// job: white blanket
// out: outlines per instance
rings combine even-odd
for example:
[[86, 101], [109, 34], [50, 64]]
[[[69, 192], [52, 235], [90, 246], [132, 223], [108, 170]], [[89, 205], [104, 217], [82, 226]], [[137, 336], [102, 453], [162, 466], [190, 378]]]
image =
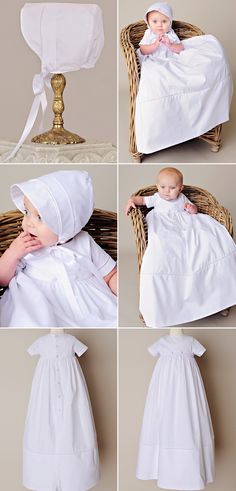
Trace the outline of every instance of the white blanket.
[[152, 55], [142, 56], [141, 78], [136, 103], [135, 125], [137, 146], [138, 151], [145, 154], [151, 153], [183, 142], [201, 135], [229, 119], [229, 112], [232, 95], [232, 80], [229, 65], [222, 47], [218, 40], [213, 35], [204, 35], [191, 38], [183, 41], [184, 49], [180, 54], [173, 53], [164, 45]]
[[145, 198], [146, 206], [155, 208], [147, 214], [148, 232], [148, 245], [143, 258], [140, 280], [140, 310], [148, 327], [165, 327], [185, 323], [208, 316], [236, 304], [236, 245], [224, 226], [210, 216], [200, 213], [191, 215], [183, 209], [184, 202], [189, 202], [182, 193], [177, 200], [169, 201], [164, 200], [157, 194]]

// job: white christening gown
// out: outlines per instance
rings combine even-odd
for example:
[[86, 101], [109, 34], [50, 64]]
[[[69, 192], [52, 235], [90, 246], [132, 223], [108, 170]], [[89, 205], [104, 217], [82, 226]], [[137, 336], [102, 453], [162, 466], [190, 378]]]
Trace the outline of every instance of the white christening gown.
[[25, 427], [23, 445], [23, 483], [26, 488], [36, 491], [85, 491], [96, 485], [99, 479], [99, 462], [95, 426], [86, 383], [80, 365], [75, 357], [75, 353], [80, 357], [88, 348], [73, 336], [66, 334], [50, 334], [41, 337], [32, 344], [28, 351], [30, 355], [41, 355], [36, 369], [32, 385]]
[[140, 310], [147, 326], [152, 327], [165, 327], [185, 323], [206, 317], [236, 304], [236, 245], [225, 227], [208, 215], [200, 213], [190, 214], [183, 209], [184, 203], [191, 203], [182, 192], [176, 200], [167, 201], [161, 198], [157, 192], [149, 197], [145, 197], [145, 203], [147, 207], [155, 207], [147, 214], [148, 234], [148, 244], [142, 262], [140, 277]]
[[[210, 130], [219, 124], [228, 121], [233, 90], [231, 73], [227, 58], [219, 41], [212, 34], [192, 37], [181, 42], [185, 49], [178, 54], [174, 53], [162, 43], [154, 54], [143, 56], [138, 52], [141, 63], [141, 75], [136, 102], [135, 125], [137, 148], [140, 153], [148, 154], [175, 145], [199, 136]], [[152, 44], [156, 37], [148, 28], [139, 44]], [[172, 29], [166, 36], [174, 43], [180, 42]]]
[[87, 232], [81, 231], [75, 238], [64, 245], [48, 247], [27, 255], [21, 260], [16, 274], [11, 280], [8, 288], [0, 301], [0, 327], [116, 327], [116, 297], [103, 279], [115, 266], [115, 262], [93, 239]]
[[199, 369], [193, 355], [201, 356], [205, 352], [205, 348], [196, 340], [189, 336], [177, 336], [169, 335], [161, 338], [148, 349], [152, 356], [160, 355], [152, 376], [147, 396], [141, 432], [137, 468], [137, 478], [144, 480], [155, 479], [160, 488], [187, 491], [204, 489], [205, 485], [213, 481], [214, 477], [214, 438], [210, 415], [204, 387]]

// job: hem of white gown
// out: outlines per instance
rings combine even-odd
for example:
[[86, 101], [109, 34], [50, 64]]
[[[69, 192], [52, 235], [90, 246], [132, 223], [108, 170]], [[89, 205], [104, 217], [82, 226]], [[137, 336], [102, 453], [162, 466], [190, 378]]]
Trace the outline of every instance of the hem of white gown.
[[233, 303], [223, 303], [222, 306], [219, 306], [219, 310], [211, 309], [205, 312], [201, 315], [195, 315], [187, 317], [183, 317], [183, 318], [176, 321], [172, 321], [168, 323], [159, 322], [154, 324], [151, 322], [146, 321], [144, 315], [140, 312], [144, 319], [146, 326], [152, 328], [156, 329], [165, 327], [168, 328], [176, 325], [177, 326], [181, 324], [185, 324], [199, 320], [221, 312], [221, 311], [229, 308], [235, 305], [236, 305], [236, 299], [234, 299]]
[[[43, 487], [35, 487], [23, 481], [22, 483], [25, 488], [30, 490], [31, 491], [45, 491], [45, 488]], [[81, 488], [77, 491], [87, 491], [90, 489], [91, 489], [97, 485], [99, 481], [99, 478], [96, 482], [88, 487], [83, 488], [83, 489]], [[61, 485], [59, 488], [56, 484], [56, 487], [51, 487], [51, 489], [47, 489], [46, 491], [61, 491]]]
[[[71, 491], [72, 487], [67, 485], [65, 481], [66, 479], [63, 467], [65, 464], [65, 459], [70, 458], [70, 468], [69, 473], [73, 472], [74, 478], [73, 487], [73, 491], [86, 491], [94, 487], [100, 481], [99, 460], [97, 448], [91, 448], [90, 450], [82, 452], [82, 456], [91, 452], [93, 456], [81, 465], [78, 461], [80, 458], [79, 454], [71, 453], [62, 453], [44, 454], [30, 450], [26, 447], [23, 447], [23, 477], [22, 482], [24, 487], [32, 491]], [[36, 483], [39, 479], [35, 476], [34, 469], [38, 472], [40, 468], [44, 470], [42, 474], [45, 478], [45, 482], [38, 485]], [[50, 471], [48, 476], [48, 469], [45, 469], [45, 462], [47, 466], [50, 458], [54, 459], [49, 463]], [[60, 459], [61, 463], [58, 463], [58, 458]], [[94, 457], [98, 461], [94, 462]], [[83, 484], [81, 486], [81, 480], [83, 480]], [[39, 467], [39, 462], [39, 458], [41, 461]], [[63, 473], [65, 477], [61, 477]], [[74, 471], [76, 467], [76, 474]]]
[[204, 490], [206, 485], [214, 482], [214, 480], [207, 480], [204, 484], [197, 486], [186, 486], [188, 487], [180, 486], [181, 487], [175, 486], [171, 486], [167, 485], [156, 478], [143, 478], [136, 476], [137, 478], [138, 479], [143, 481], [152, 480], [156, 481], [157, 486], [162, 489], [167, 489], [179, 491], [199, 491]]
[[157, 146], [151, 150], [149, 148], [148, 152], [145, 148], [140, 148], [137, 142], [137, 148], [138, 152], [143, 153], [141, 154], [147, 155], [169, 148], [173, 146], [178, 145], [187, 141], [190, 141], [203, 135], [217, 126], [221, 124], [225, 123], [229, 121], [229, 113], [227, 117], [226, 115], [225, 118], [217, 120], [212, 124], [205, 127], [204, 128], [201, 132], [198, 131], [193, 133], [192, 135], [185, 139], [176, 139], [173, 143], [166, 145]]

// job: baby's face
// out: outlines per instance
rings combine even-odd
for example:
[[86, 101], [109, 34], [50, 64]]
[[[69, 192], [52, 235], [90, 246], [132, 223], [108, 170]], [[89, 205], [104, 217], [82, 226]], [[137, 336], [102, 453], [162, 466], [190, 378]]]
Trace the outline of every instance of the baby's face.
[[179, 195], [181, 192], [183, 188], [183, 186], [181, 182], [178, 177], [179, 176], [168, 174], [162, 173], [158, 178], [157, 185], [158, 191], [161, 198], [167, 200], [167, 201], [176, 199]]
[[28, 198], [24, 196], [24, 208], [25, 206], [24, 217], [22, 223], [22, 227], [24, 231], [29, 233], [30, 235], [38, 238], [43, 246], [52, 246], [58, 242], [58, 236], [53, 232], [49, 228], [46, 224], [42, 221], [38, 211], [32, 204]]
[[167, 33], [170, 29], [170, 25], [171, 23], [169, 18], [163, 14], [157, 11], [153, 11], [148, 14], [148, 24], [151, 30], [154, 34], [161, 35]]

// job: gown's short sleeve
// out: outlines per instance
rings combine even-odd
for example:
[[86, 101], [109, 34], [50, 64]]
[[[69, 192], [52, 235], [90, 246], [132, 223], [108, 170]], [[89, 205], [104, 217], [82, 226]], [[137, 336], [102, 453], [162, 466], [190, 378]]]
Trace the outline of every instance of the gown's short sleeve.
[[73, 348], [75, 353], [80, 357], [81, 356], [87, 351], [88, 347], [77, 339], [75, 337], [74, 339]]
[[192, 339], [192, 353], [200, 357], [201, 356], [203, 355], [206, 350], [206, 348], [199, 343], [200, 342], [193, 338]]
[[155, 357], [156, 356], [160, 354], [161, 354], [161, 348], [162, 342], [160, 338], [158, 341], [157, 341], [148, 348], [148, 351], [151, 355]]
[[145, 205], [148, 207], [146, 208], [154, 207], [156, 205], [157, 201], [157, 197], [158, 193], [154, 193], [156, 194], [149, 196], [145, 196], [144, 199]]
[[37, 339], [27, 350], [27, 352], [28, 352], [30, 356], [37, 355], [41, 354], [41, 338]]
[[116, 266], [116, 262], [112, 259], [110, 255], [97, 244], [91, 236], [89, 236], [90, 242], [91, 257], [92, 261], [97, 269], [101, 274], [103, 277], [110, 273], [112, 269]]
[[181, 42], [179, 38], [173, 29], [171, 29], [169, 33], [167, 35], [171, 42], [177, 44], [179, 44]]
[[147, 45], [152, 43], [151, 38], [150, 32], [149, 29], [147, 29], [144, 34], [143, 37], [139, 43], [140, 47], [142, 45]]

